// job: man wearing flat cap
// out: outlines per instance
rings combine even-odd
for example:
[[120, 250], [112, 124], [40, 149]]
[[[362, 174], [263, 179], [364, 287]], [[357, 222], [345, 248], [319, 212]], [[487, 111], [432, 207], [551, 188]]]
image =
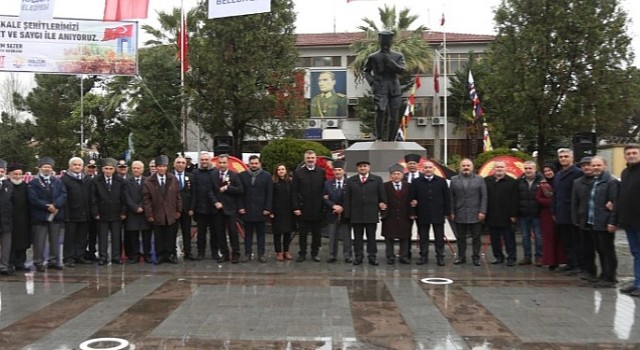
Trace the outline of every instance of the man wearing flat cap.
[[351, 234], [349, 225], [343, 217], [344, 209], [344, 198], [346, 174], [345, 169], [345, 162], [341, 160], [335, 160], [332, 165], [335, 178], [330, 180], [325, 180], [323, 197], [327, 212], [326, 218], [328, 225], [327, 229], [329, 236], [329, 255], [328, 262], [333, 263], [337, 261], [339, 240], [342, 239], [343, 243], [343, 256], [346, 263], [352, 263], [352, 250]]
[[[97, 247], [98, 226], [97, 222], [93, 216], [91, 216], [89, 222], [88, 234], [87, 239], [87, 245], [84, 257], [85, 260], [90, 261], [97, 261], [96, 252], [97, 252], [96, 245]], [[88, 157], [84, 157], [84, 171], [85, 175], [90, 183], [97, 175], [97, 162], [95, 159]]]
[[379, 33], [379, 41], [380, 49], [368, 57], [365, 63], [364, 75], [373, 92], [376, 115], [375, 116], [375, 134], [376, 140], [389, 141], [394, 141], [398, 128], [399, 109], [401, 104], [402, 94], [399, 77], [405, 70], [405, 63], [404, 56], [400, 53], [391, 51], [391, 45], [393, 41], [394, 33], [390, 31], [383, 31]]
[[362, 264], [364, 257], [364, 237], [365, 231], [367, 238], [367, 252], [369, 264], [374, 266], [378, 265], [377, 259], [376, 232], [377, 223], [379, 222], [380, 213], [386, 211], [387, 207], [387, 197], [382, 178], [381, 177], [370, 173], [370, 163], [367, 161], [360, 161], [356, 163], [358, 174], [354, 175], [348, 179], [346, 188], [344, 204], [345, 212], [345, 216], [350, 222], [353, 228], [354, 240], [354, 250], [355, 256], [354, 265], [358, 265]]
[[168, 172], [169, 159], [165, 154], [157, 157], [155, 161], [156, 169], [156, 173], [148, 178], [144, 183], [142, 191], [144, 215], [146, 216], [147, 220], [153, 227], [155, 242], [156, 264], [160, 264], [166, 262], [177, 264], [177, 246], [176, 248], [177, 220], [180, 218], [182, 210], [182, 202], [180, 194], [180, 186], [174, 175]]
[[410, 218], [413, 211], [409, 204], [409, 195], [412, 185], [403, 180], [404, 167], [399, 164], [394, 164], [389, 167], [390, 181], [383, 183], [387, 198], [387, 205], [386, 214], [382, 218], [382, 234], [385, 238], [387, 265], [393, 265], [397, 257], [394, 248], [394, 242], [398, 239], [400, 248], [399, 257], [400, 264], [410, 264], [408, 253], [411, 236], [412, 222]]
[[406, 154], [404, 158], [408, 172], [404, 174], [403, 180], [409, 182], [407, 183], [411, 183], [416, 179], [422, 177], [423, 175], [419, 168], [418, 169], [421, 158], [421, 156], [417, 154]]
[[119, 161], [118, 159], [118, 164], [116, 169], [117, 175], [126, 180], [128, 175], [128, 165], [126, 161], [127, 160], [121, 159]]
[[[102, 169], [102, 173], [92, 180], [91, 184], [92, 192], [91, 200], [92, 204], [92, 216], [98, 221], [98, 237], [99, 265], [106, 265], [110, 261], [114, 264], [121, 264], [121, 236], [122, 222], [126, 217], [126, 209], [124, 193], [125, 184], [123, 179], [115, 174], [117, 162], [114, 158], [105, 158], [101, 160]], [[109, 255], [108, 248], [109, 237], [111, 241], [111, 255]]]
[[66, 203], [67, 197], [66, 190], [61, 180], [53, 175], [54, 160], [49, 157], [45, 157], [38, 160], [39, 174], [29, 182], [28, 190], [33, 228], [33, 261], [37, 271], [40, 272], [45, 272], [45, 246], [48, 238], [49, 246], [49, 258], [48, 267], [60, 270], [62, 269], [62, 262], [59, 242], [61, 225], [64, 217], [63, 209]]

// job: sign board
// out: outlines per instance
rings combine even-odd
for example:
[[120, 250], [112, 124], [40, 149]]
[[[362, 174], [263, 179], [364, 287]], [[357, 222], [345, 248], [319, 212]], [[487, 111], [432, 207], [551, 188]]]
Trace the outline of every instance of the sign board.
[[271, 0], [249, 0], [251, 1], [243, 0], [209, 0], [208, 17], [211, 19], [245, 15], [270, 12], [271, 8]]
[[110, 22], [82, 20], [22, 21], [16, 17], [0, 16], [0, 72], [24, 72], [68, 74], [115, 75], [136, 75], [138, 70], [137, 63], [137, 42], [138, 28], [136, 22]]

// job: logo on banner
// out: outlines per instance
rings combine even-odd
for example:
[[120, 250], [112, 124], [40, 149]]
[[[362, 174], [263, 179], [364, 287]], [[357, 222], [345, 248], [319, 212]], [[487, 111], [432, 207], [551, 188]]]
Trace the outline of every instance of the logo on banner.
[[105, 28], [102, 41], [108, 41], [123, 38], [131, 38], [133, 35], [133, 25], [123, 25], [125, 26], [120, 26], [112, 28]]

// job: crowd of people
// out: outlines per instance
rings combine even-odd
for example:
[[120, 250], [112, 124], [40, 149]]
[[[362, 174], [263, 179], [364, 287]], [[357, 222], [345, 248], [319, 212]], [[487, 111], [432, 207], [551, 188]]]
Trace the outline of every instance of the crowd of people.
[[[602, 157], [582, 158], [576, 166], [571, 149], [558, 149], [558, 161], [543, 166], [540, 173], [534, 161], [525, 162], [522, 176], [516, 179], [508, 176], [504, 161], [495, 161], [492, 175], [483, 178], [474, 173], [473, 161], [464, 158], [459, 165], [459, 173], [448, 180], [435, 174], [436, 165], [416, 154], [405, 155], [406, 166], [396, 163], [389, 167], [389, 181], [370, 172], [370, 163], [364, 160], [356, 162], [357, 173], [347, 177], [345, 161], [333, 161], [333, 177], [328, 180], [324, 169], [316, 164], [317, 156], [312, 150], [304, 153], [304, 165], [293, 170], [279, 163], [271, 173], [263, 169], [259, 156], [250, 156], [247, 171], [238, 173], [229, 169], [229, 156], [219, 154], [215, 168], [209, 152], [200, 152], [197, 167], [186, 157], [176, 156], [171, 166], [169, 157], [162, 155], [150, 162], [146, 172], [144, 162], [132, 161], [130, 172], [127, 162], [108, 158], [99, 160], [71, 158], [66, 169], [55, 176], [55, 161], [47, 156], [38, 160], [38, 173], [26, 181], [23, 166], [0, 161], [0, 274], [9, 275], [16, 271], [72, 268], [79, 264], [177, 264], [180, 254], [187, 261], [203, 260], [208, 246], [212, 258], [219, 263], [267, 262], [266, 229], [270, 222], [276, 261], [294, 260], [320, 262], [321, 228], [326, 222], [329, 239], [327, 263], [337, 263], [341, 241], [344, 263], [378, 265], [376, 234], [380, 221], [387, 264], [412, 264], [411, 242], [413, 226], [417, 226], [419, 241], [417, 265], [429, 263], [429, 233], [433, 230], [436, 265], [445, 266], [445, 223], [450, 221], [458, 246], [455, 265], [467, 264], [467, 239], [472, 237], [471, 263], [480, 266], [482, 225], [488, 228], [494, 264], [546, 266], [551, 270], [577, 276], [599, 288], [614, 288], [617, 282], [617, 261], [614, 240], [617, 228], [625, 228], [634, 262], [635, 280], [620, 291], [640, 297], [640, 209], [634, 202], [640, 193], [640, 145], [627, 145], [624, 151], [628, 165], [619, 181], [607, 171], [606, 161]], [[519, 229], [524, 255], [517, 259], [516, 225]], [[299, 249], [295, 258], [290, 249], [295, 231], [298, 235]], [[33, 246], [33, 266], [27, 266], [27, 250]], [[182, 237], [182, 247], [177, 244], [179, 232]], [[193, 235], [196, 239], [194, 252], [192, 245]], [[197, 234], [191, 234], [194, 222]]]

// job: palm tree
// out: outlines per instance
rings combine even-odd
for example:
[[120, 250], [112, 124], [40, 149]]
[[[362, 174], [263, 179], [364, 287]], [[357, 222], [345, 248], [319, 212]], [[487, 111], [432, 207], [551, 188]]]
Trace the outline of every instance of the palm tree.
[[[363, 39], [352, 44], [351, 49], [356, 52], [356, 56], [350, 67], [357, 81], [361, 82], [363, 78], [363, 70], [367, 57], [378, 50], [378, 32], [387, 30], [395, 33], [394, 39], [393, 50], [401, 52], [405, 57], [407, 77], [414, 74], [427, 72], [432, 69], [433, 61], [433, 51], [429, 45], [424, 41], [423, 34], [429, 29], [422, 24], [413, 30], [409, 29], [419, 17], [418, 15], [410, 15], [410, 11], [407, 7], [398, 13], [395, 6], [384, 5], [382, 8], [378, 8], [381, 25], [380, 28], [373, 19], [365, 18], [362, 19], [365, 24], [357, 27], [365, 33]], [[410, 81], [410, 79], [401, 79], [401, 81]]]

